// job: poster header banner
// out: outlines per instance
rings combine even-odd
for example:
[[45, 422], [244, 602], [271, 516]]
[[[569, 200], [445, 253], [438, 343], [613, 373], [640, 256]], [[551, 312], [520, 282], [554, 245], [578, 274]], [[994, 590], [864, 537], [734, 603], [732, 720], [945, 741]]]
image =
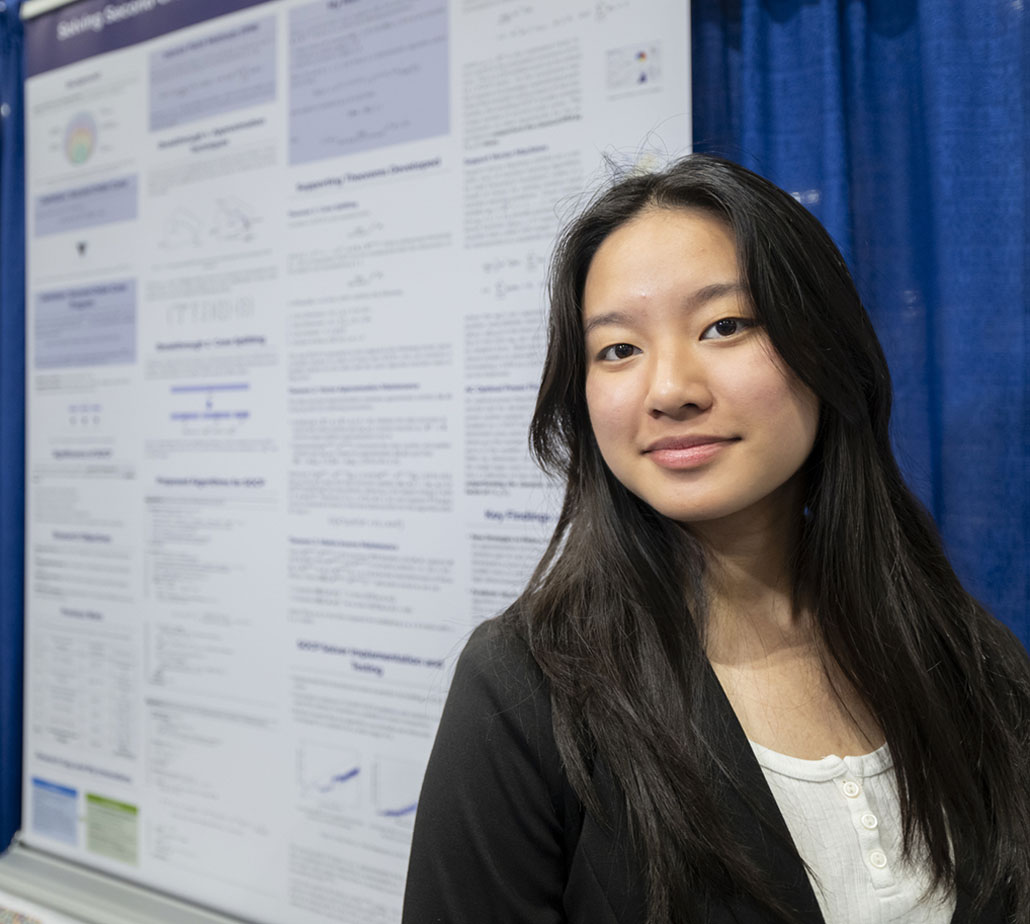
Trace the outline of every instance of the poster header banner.
[[267, 0], [157, 0], [81, 0], [25, 22], [25, 72], [27, 78], [101, 54], [127, 47], [177, 30], [231, 13], [264, 4]]

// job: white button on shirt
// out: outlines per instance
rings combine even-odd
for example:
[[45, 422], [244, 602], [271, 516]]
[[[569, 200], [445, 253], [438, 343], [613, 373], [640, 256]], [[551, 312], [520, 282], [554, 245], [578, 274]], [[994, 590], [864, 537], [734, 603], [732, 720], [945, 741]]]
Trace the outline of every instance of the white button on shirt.
[[925, 901], [921, 900], [931, 880], [924, 866], [903, 864], [900, 807], [887, 746], [862, 756], [829, 756], [815, 761], [789, 757], [752, 742], [753, 749], [799, 853], [808, 866], [809, 876], [826, 924], [950, 924], [954, 909], [954, 898], [936, 894]]

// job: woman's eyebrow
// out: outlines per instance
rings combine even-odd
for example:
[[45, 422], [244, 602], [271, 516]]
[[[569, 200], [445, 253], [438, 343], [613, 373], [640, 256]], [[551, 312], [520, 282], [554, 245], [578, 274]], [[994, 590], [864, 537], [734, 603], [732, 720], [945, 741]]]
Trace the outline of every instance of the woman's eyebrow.
[[621, 326], [629, 326], [631, 323], [631, 316], [625, 313], [617, 312], [608, 312], [594, 317], [585, 323], [583, 331], [584, 337], [588, 336], [594, 329], [608, 325]]
[[[694, 310], [707, 303], [729, 295], [735, 295], [746, 294], [746, 287], [739, 281], [721, 283], [714, 283], [703, 287], [686, 299], [683, 306], [685, 310]], [[611, 311], [595, 316], [585, 323], [583, 329], [583, 334], [585, 338], [596, 328], [608, 325], [621, 326], [631, 326], [633, 322], [633, 316], [628, 313], [617, 311]]]
[[719, 298], [734, 294], [748, 294], [744, 284], [738, 280], [733, 282], [716, 283], [703, 287], [691, 296], [686, 302], [685, 307], [692, 309]]

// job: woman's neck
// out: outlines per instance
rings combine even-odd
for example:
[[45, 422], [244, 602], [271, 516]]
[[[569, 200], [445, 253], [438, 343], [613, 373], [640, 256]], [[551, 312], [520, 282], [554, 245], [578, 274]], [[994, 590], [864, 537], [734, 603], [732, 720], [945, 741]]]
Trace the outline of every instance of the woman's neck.
[[746, 518], [690, 525], [690, 529], [705, 546], [706, 571], [704, 587], [707, 616], [704, 633], [707, 656], [748, 738], [774, 750], [806, 759], [817, 759], [833, 752], [839, 755], [868, 753], [884, 742], [882, 732], [863, 700], [831, 658], [826, 655], [815, 614], [796, 594], [794, 564], [802, 523], [799, 504], [766, 505]]
[[706, 632], [710, 656], [743, 645], [746, 649], [758, 642], [763, 648], [771, 644], [797, 643], [799, 636], [811, 640], [814, 634], [813, 621], [795, 596], [794, 559], [801, 528], [800, 499], [796, 485], [785, 485], [779, 497], [771, 498], [771, 502], [722, 520], [691, 524], [689, 528], [705, 547], [706, 570], [704, 586], [707, 614]]

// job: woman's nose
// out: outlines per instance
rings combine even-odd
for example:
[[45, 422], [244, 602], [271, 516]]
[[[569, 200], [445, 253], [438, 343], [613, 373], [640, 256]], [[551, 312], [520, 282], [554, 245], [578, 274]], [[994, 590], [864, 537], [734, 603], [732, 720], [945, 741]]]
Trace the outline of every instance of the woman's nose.
[[653, 415], [681, 417], [705, 410], [710, 406], [712, 399], [703, 365], [689, 350], [677, 349], [663, 352], [653, 358], [647, 400], [647, 411]]

